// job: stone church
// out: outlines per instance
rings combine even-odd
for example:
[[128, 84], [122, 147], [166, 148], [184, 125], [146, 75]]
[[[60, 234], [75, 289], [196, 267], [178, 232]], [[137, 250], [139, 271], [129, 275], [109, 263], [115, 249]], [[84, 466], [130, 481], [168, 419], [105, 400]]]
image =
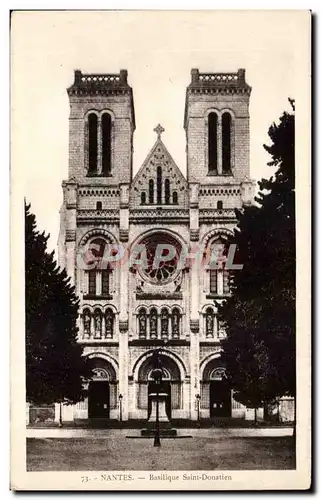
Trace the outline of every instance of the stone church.
[[[155, 129], [155, 141], [138, 173], [133, 177], [133, 152], [135, 125], [135, 113], [133, 91], [128, 82], [127, 70], [122, 70], [117, 74], [85, 74], [76, 69], [73, 83], [68, 89], [70, 105], [69, 132], [69, 165], [68, 180], [63, 181], [63, 200], [59, 241], [59, 264], [67, 270], [80, 298], [79, 319], [79, 340], [92, 367], [93, 377], [88, 383], [88, 397], [77, 405], [63, 408], [63, 420], [103, 418], [112, 419], [147, 419], [150, 408], [150, 394], [153, 389], [152, 358], [155, 349], [160, 349], [163, 377], [163, 389], [167, 393], [166, 412], [170, 419], [191, 419], [221, 417], [245, 417], [246, 409], [235, 401], [224, 380], [224, 367], [220, 359], [221, 343], [225, 333], [217, 318], [217, 303], [229, 295], [229, 270], [222, 265], [215, 270], [204, 264], [192, 265], [193, 255], [180, 266], [178, 257], [195, 249], [204, 255], [215, 245], [224, 245], [236, 224], [235, 209], [252, 202], [255, 184], [250, 180], [249, 148], [249, 103], [251, 88], [246, 82], [244, 68], [232, 73], [202, 73], [197, 69], [191, 69], [191, 80], [187, 84], [183, 126], [186, 134], [186, 178], [166, 148], [166, 132], [160, 124]], [[133, 265], [129, 255], [138, 244], [146, 248], [146, 259], [141, 266]], [[159, 244], [165, 249], [157, 266], [153, 265]], [[169, 248], [175, 249], [173, 256], [168, 256]]]

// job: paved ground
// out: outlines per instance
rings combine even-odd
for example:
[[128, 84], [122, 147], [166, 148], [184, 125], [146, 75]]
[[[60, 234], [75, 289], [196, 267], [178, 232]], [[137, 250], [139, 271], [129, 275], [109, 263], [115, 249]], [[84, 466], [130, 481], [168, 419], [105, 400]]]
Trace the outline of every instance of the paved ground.
[[289, 436], [277, 437], [237, 437], [216, 433], [212, 430], [192, 430], [179, 433], [193, 436], [185, 439], [162, 439], [161, 448], [153, 448], [153, 439], [129, 439], [125, 436], [134, 433], [123, 430], [109, 430], [104, 432], [107, 437], [59, 438], [27, 438], [27, 471], [110, 470], [214, 470], [295, 469], [295, 449], [294, 438]]
[[[103, 429], [99, 428], [95, 429], [79, 428], [69, 428], [64, 426], [61, 428], [26, 428], [26, 438], [106, 438], [106, 436], [111, 435], [115, 438], [122, 438], [124, 435], [135, 436], [140, 436], [140, 429]], [[277, 427], [265, 428], [261, 427], [259, 428], [218, 428], [212, 429], [207, 428], [193, 429], [177, 429], [178, 435], [191, 435], [195, 437], [233, 437], [280, 437], [293, 435], [293, 427]]]

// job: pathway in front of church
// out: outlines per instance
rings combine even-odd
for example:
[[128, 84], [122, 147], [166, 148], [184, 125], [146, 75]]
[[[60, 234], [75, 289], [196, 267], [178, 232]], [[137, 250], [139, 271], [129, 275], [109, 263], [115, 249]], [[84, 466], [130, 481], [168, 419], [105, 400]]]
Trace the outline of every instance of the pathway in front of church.
[[[105, 437], [61, 438], [27, 438], [27, 471], [83, 471], [98, 470], [102, 471], [115, 470], [222, 470], [289, 469], [295, 469], [295, 442], [293, 436], [271, 437], [236, 437], [208, 432], [206, 436], [202, 433], [193, 432], [193, 437], [188, 439], [162, 439], [160, 448], [153, 447], [153, 439], [127, 439], [128, 431], [105, 430]], [[186, 434], [192, 435], [189, 429]]]

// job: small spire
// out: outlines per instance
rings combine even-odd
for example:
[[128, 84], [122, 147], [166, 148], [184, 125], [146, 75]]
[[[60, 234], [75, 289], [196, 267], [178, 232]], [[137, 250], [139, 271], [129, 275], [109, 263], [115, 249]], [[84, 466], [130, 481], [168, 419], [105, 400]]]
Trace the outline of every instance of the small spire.
[[158, 123], [157, 127], [154, 128], [153, 131], [156, 132], [157, 136], [157, 139], [160, 140], [161, 138], [161, 134], [166, 130], [159, 124]]

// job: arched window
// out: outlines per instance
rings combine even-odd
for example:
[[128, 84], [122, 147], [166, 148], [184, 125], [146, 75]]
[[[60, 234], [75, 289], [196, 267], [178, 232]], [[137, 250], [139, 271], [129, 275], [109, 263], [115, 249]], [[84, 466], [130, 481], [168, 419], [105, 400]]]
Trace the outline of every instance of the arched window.
[[111, 298], [110, 293], [110, 281], [112, 270], [111, 266], [106, 267], [106, 250], [107, 244], [105, 240], [101, 238], [96, 238], [90, 242], [84, 256], [84, 263], [91, 268], [86, 272], [88, 276], [88, 285], [87, 294], [92, 297], [100, 296], [106, 298]]
[[180, 312], [178, 308], [174, 308], [172, 311], [171, 317], [172, 335], [173, 338], [178, 338], [180, 337], [181, 321], [181, 316]]
[[[220, 238], [214, 240], [212, 244], [210, 249], [209, 272], [209, 291], [211, 295], [226, 295], [230, 293], [230, 270], [225, 268], [227, 260], [228, 255], [229, 247], [227, 240]], [[220, 208], [224, 208], [221, 205]]]
[[223, 202], [219, 200], [218, 202], [217, 200], [217, 209], [221, 210], [222, 208], [223, 210]]
[[157, 338], [158, 329], [157, 326], [157, 311], [154, 307], [150, 312], [150, 337], [153, 338]]
[[88, 117], [88, 176], [97, 174], [97, 168], [98, 150], [97, 152], [98, 144], [98, 131], [97, 127], [98, 123], [97, 115], [94, 113], [90, 113]]
[[210, 272], [210, 294], [215, 294], [215, 296], [218, 292], [218, 270], [216, 269], [210, 269], [209, 274]]
[[84, 337], [90, 337], [91, 333], [91, 314], [89, 309], [85, 309], [83, 312], [82, 318], [83, 322], [83, 331]]
[[96, 278], [97, 274], [96, 270], [89, 270], [88, 273], [88, 295], [92, 296], [96, 296]]
[[218, 124], [217, 115], [215, 112], [211, 112], [208, 116], [208, 170], [209, 174], [213, 174], [217, 173], [217, 154], [218, 150], [217, 145], [217, 122]]
[[154, 202], [154, 181], [155, 180], [151, 179], [149, 181], [149, 204], [153, 204]]
[[231, 115], [225, 111], [222, 116], [222, 168], [223, 174], [229, 174], [231, 170]]
[[205, 325], [206, 337], [213, 337], [214, 335], [214, 312], [212, 308], [210, 307], [209, 306], [206, 310], [205, 319]]
[[229, 270], [224, 269], [223, 272], [223, 294], [225, 295], [230, 293], [230, 274]]
[[114, 330], [114, 313], [112, 309], [108, 307], [105, 313], [105, 337], [110, 338], [114, 337], [113, 336]]
[[94, 313], [94, 334], [95, 338], [101, 338], [102, 332], [102, 314], [100, 310], [101, 309], [96, 309]]
[[145, 308], [141, 308], [139, 311], [138, 318], [138, 333], [140, 338], [146, 338], [147, 328], [147, 315], [146, 310]]
[[88, 246], [88, 250], [86, 253], [86, 262], [87, 264], [91, 264], [96, 263], [96, 267], [101, 267], [100, 265], [102, 262], [104, 256], [106, 245], [106, 243], [104, 239], [100, 238], [96, 238], [90, 242]]
[[141, 194], [141, 204], [144, 205], [146, 204], [146, 194], [147, 193], [143, 192]]
[[170, 183], [169, 179], [165, 179], [165, 204], [170, 204]]
[[105, 269], [102, 269], [101, 274], [101, 295], [104, 297], [110, 296], [110, 281], [111, 269], [109, 268]]
[[96, 204], [96, 210], [102, 210], [102, 202], [98, 201]]
[[159, 167], [157, 167], [157, 204], [161, 204], [162, 202], [162, 169], [159, 165]]
[[101, 122], [102, 138], [102, 176], [110, 176], [111, 174], [111, 121], [111, 117], [109, 113], [103, 113]]
[[176, 191], [174, 191], [172, 195], [173, 200], [173, 204], [178, 204], [178, 195]]
[[162, 338], [166, 338], [168, 337], [169, 325], [169, 314], [167, 310], [167, 309], [163, 308], [161, 312], [161, 336]]

